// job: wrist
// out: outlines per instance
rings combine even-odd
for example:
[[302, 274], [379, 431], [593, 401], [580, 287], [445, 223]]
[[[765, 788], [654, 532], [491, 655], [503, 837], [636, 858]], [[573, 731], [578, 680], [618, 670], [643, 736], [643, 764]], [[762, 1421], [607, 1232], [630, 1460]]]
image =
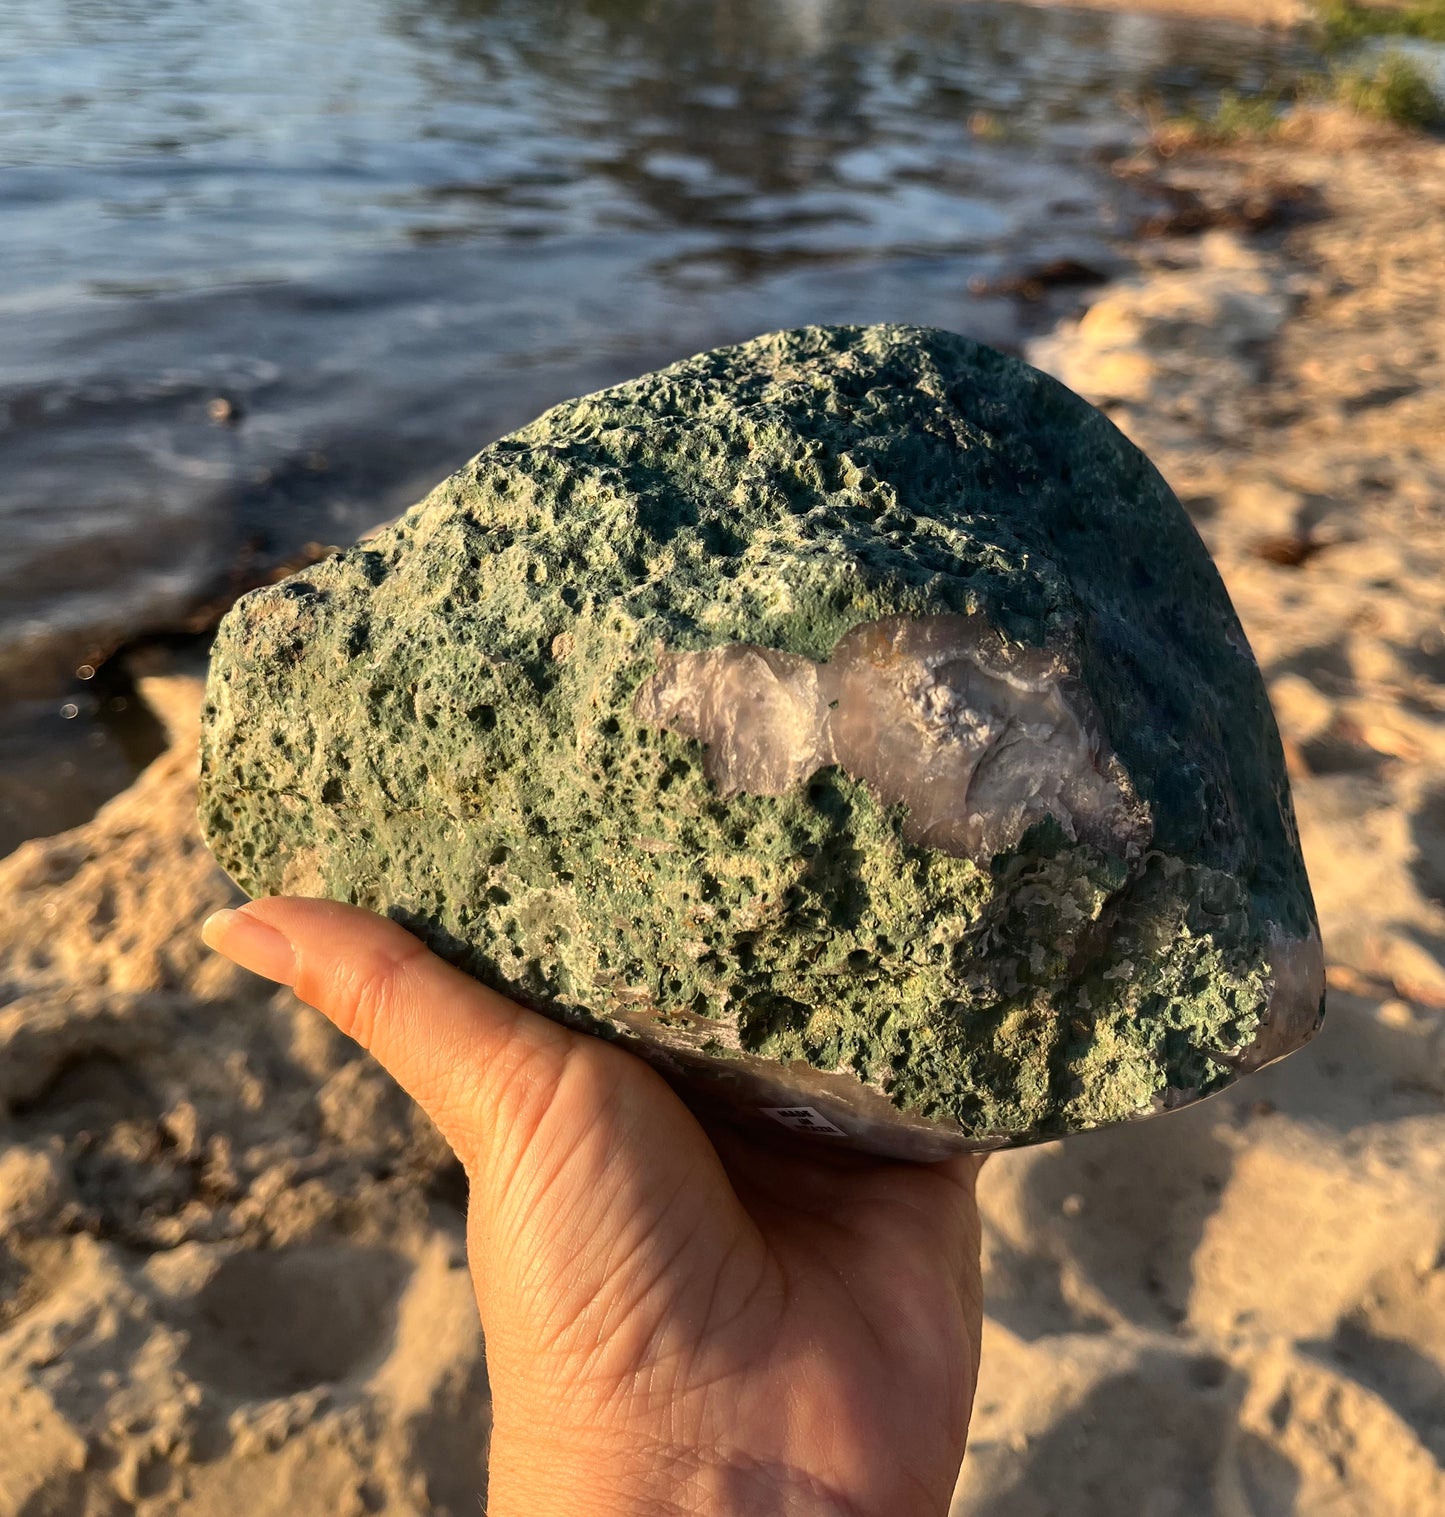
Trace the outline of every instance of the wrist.
[[661, 1441], [634, 1439], [627, 1448], [602, 1449], [574, 1439], [508, 1436], [504, 1430], [494, 1430], [491, 1444], [487, 1510], [490, 1517], [572, 1517], [584, 1510], [591, 1517], [874, 1517], [812, 1475], [773, 1461], [761, 1461], [737, 1451], [673, 1447]]

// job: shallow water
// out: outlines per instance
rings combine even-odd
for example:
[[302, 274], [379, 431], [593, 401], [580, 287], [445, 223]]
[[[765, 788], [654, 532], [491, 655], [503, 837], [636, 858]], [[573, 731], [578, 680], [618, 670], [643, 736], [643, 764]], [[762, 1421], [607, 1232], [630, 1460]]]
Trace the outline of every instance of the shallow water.
[[[171, 625], [239, 561], [282, 556], [308, 540], [341, 541], [402, 507], [486, 442], [553, 402], [714, 344], [801, 322], [901, 320], [946, 326], [1007, 346], [1021, 333], [1016, 302], [970, 294], [970, 281], [1066, 254], [1110, 268], [1109, 242], [1135, 211], [1097, 157], [1139, 133], [1139, 101], [1177, 108], [1226, 86], [1254, 90], [1293, 59], [1294, 45], [1241, 28], [1097, 13], [897, 0], [277, 0], [0, 0], [0, 697], [0, 845], [77, 820], [134, 765], [137, 736], [116, 728], [114, 700], [69, 675], [121, 637]], [[207, 407], [221, 398], [235, 420], [217, 425]]]

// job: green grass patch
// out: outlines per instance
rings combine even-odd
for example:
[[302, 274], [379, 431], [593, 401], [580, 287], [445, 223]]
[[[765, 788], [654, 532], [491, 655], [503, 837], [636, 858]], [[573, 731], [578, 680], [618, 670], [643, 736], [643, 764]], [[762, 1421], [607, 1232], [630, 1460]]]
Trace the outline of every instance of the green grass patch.
[[1352, 0], [1317, 0], [1316, 16], [1327, 42], [1334, 46], [1344, 46], [1377, 36], [1401, 36], [1433, 41], [1445, 41], [1445, 0], [1409, 0], [1399, 5], [1361, 5]]
[[1223, 92], [1214, 110], [1206, 119], [1206, 127], [1219, 140], [1228, 142], [1269, 136], [1279, 127], [1285, 105], [1277, 95], [1242, 96], [1231, 90]]
[[1266, 141], [1282, 133], [1295, 106], [1331, 104], [1346, 108], [1360, 116], [1411, 130], [1426, 130], [1445, 126], [1445, 105], [1418, 64], [1401, 51], [1391, 50], [1300, 77], [1288, 91], [1248, 96], [1225, 90], [1211, 109], [1151, 120], [1151, 136], [1156, 147], [1165, 150]]
[[1445, 110], [1423, 71], [1408, 56], [1392, 51], [1358, 64], [1334, 69], [1328, 77], [1328, 97], [1363, 116], [1416, 130], [1427, 129], [1440, 124], [1445, 117]]
[[1242, 96], [1231, 90], [1225, 90], [1212, 110], [1192, 112], [1156, 121], [1153, 130], [1155, 140], [1182, 145], [1214, 145], [1259, 140], [1272, 136], [1280, 127], [1288, 102], [1276, 95]]

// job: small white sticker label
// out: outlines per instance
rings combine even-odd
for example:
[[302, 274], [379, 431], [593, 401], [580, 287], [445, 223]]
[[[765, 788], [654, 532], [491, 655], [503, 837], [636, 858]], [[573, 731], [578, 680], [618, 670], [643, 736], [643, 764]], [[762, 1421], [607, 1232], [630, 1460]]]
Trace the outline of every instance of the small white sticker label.
[[762, 1108], [763, 1113], [791, 1130], [834, 1136], [846, 1136], [845, 1131], [830, 1121], [814, 1108], [806, 1107], [782, 1107], [778, 1108]]

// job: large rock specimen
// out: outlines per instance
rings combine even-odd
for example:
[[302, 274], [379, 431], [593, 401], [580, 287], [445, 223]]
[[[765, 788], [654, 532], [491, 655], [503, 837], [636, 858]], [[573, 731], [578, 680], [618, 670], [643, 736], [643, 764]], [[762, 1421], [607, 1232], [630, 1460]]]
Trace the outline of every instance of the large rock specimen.
[[494, 444], [381, 535], [237, 604], [218, 635], [206, 702], [201, 813], [212, 850], [247, 892], [327, 895], [389, 913], [477, 978], [569, 1024], [626, 1041], [701, 1103], [720, 1103], [884, 1153], [918, 1157], [1048, 1138], [1192, 1102], [1301, 1043], [1319, 1024], [1323, 964], [1275, 727], [1258, 670], [1219, 578], [1183, 510], [1148, 461], [1077, 395], [1024, 364], [944, 331], [878, 327], [801, 329], [718, 350], [563, 406]]

